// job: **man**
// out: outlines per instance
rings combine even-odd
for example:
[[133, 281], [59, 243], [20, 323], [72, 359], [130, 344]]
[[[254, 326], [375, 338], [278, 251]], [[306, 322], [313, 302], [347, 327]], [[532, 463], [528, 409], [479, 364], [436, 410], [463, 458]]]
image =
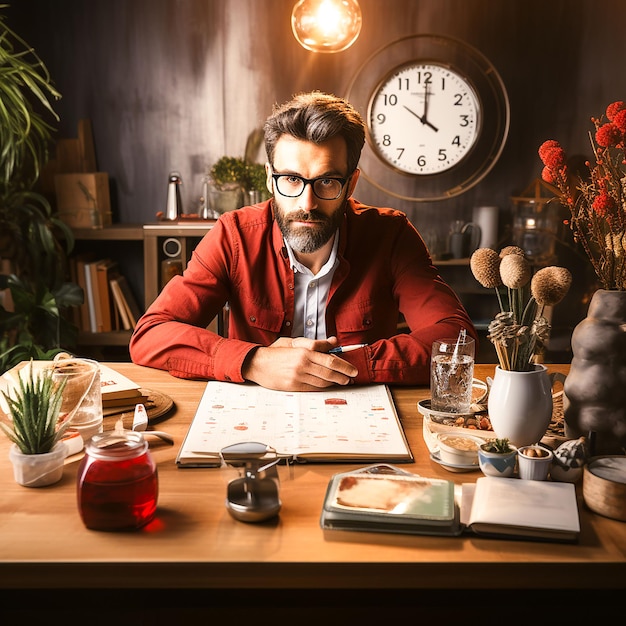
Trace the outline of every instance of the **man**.
[[[428, 383], [432, 340], [457, 336], [463, 327], [476, 339], [472, 323], [454, 292], [439, 277], [421, 237], [402, 212], [364, 206], [351, 197], [359, 177], [358, 163], [365, 138], [364, 121], [348, 102], [331, 95], [312, 91], [276, 108], [265, 124], [267, 187], [274, 195], [272, 200], [224, 214], [198, 245], [183, 276], [173, 277], [139, 321], [129, 345], [134, 363], [167, 370], [174, 376], [239, 382], [250, 381], [271, 389], [299, 391], [324, 389], [332, 385], [380, 383], [413, 385]], [[205, 328], [227, 302], [229, 306], [229, 338], [223, 338]], [[410, 333], [398, 332], [399, 313], [404, 316]], [[328, 352], [338, 346], [352, 348], [339, 354]]]

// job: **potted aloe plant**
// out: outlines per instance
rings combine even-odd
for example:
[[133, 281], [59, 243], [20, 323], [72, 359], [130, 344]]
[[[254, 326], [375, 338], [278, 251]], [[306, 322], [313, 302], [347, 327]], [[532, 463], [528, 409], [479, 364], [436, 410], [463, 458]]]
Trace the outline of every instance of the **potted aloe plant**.
[[19, 484], [31, 487], [45, 486], [59, 481], [62, 477], [64, 460], [67, 455], [67, 446], [61, 440], [71, 420], [60, 421], [60, 412], [65, 384], [65, 379], [58, 383], [53, 377], [53, 370], [45, 370], [35, 373], [32, 362], [26, 366], [27, 371], [17, 373], [18, 383], [12, 390], [2, 392], [3, 404], [7, 411], [6, 422], [0, 422], [0, 427], [12, 442], [9, 456], [14, 468], [14, 477]]

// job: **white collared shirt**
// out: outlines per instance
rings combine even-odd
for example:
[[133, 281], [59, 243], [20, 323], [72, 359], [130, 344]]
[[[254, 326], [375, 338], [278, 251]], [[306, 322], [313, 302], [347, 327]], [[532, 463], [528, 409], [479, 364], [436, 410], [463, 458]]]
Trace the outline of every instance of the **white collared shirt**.
[[310, 269], [298, 262], [290, 246], [285, 242], [291, 266], [294, 271], [295, 295], [295, 304], [294, 321], [292, 331], [292, 337], [303, 336], [312, 339], [326, 339], [325, 315], [326, 304], [333, 276], [338, 264], [337, 253], [339, 237], [337, 231], [329, 258], [317, 274], [313, 274]]

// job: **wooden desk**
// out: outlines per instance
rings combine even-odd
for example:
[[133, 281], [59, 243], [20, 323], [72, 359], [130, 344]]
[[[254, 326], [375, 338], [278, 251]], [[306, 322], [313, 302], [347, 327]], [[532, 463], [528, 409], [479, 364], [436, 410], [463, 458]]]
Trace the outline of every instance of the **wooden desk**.
[[[577, 589], [626, 589], [626, 524], [594, 515], [580, 502], [582, 532], [579, 545], [569, 545], [466, 537], [458, 538], [341, 532], [326, 537], [318, 524], [322, 503], [331, 474], [358, 466], [315, 464], [280, 467], [282, 510], [277, 521], [250, 525], [232, 519], [224, 506], [227, 482], [238, 474], [232, 469], [177, 469], [174, 459], [206, 384], [176, 379], [164, 372], [130, 364], [112, 363], [113, 367], [145, 387], [160, 390], [175, 399], [175, 410], [157, 427], [172, 433], [177, 443], [172, 447], [155, 439], [150, 446], [158, 465], [160, 489], [157, 519], [146, 529], [132, 533], [107, 533], [87, 530], [82, 524], [76, 505], [75, 482], [78, 462], [67, 463], [62, 481], [48, 488], [28, 489], [15, 483], [8, 457], [9, 439], [0, 436], [0, 589], [174, 589], [221, 590], [214, 599], [231, 590], [305, 590], [334, 589], [338, 594], [356, 591], [410, 590], [411, 595], [440, 590], [469, 590], [479, 598], [487, 590], [551, 589], [576, 594]], [[392, 392], [416, 461], [403, 467], [421, 475], [452, 479], [456, 484], [477, 479], [481, 472], [452, 474], [431, 460], [422, 437], [422, 420], [415, 403], [429, 395], [426, 388], [396, 389]], [[477, 366], [477, 377], [493, 376], [494, 365]], [[549, 370], [567, 372], [567, 366], [549, 366]]]

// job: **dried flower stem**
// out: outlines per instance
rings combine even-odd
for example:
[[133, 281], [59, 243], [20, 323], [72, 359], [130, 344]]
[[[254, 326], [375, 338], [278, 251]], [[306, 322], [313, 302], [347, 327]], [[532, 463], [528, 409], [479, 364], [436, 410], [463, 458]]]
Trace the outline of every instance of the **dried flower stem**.
[[[494, 346], [502, 369], [517, 371], [530, 371], [537, 360], [549, 338], [550, 325], [543, 316], [544, 306], [556, 304], [566, 295], [571, 283], [571, 275], [567, 269], [553, 266], [541, 269], [531, 278], [530, 267], [521, 250], [517, 249], [512, 253], [506, 249], [499, 255], [508, 259], [500, 264], [499, 259], [490, 249], [479, 249], [474, 252], [470, 265], [476, 279], [484, 286], [493, 287], [497, 295], [500, 311], [489, 325], [488, 337]], [[501, 292], [502, 285], [506, 286], [508, 302], [504, 303]], [[507, 258], [509, 254], [515, 254], [517, 258]], [[496, 272], [500, 272], [500, 281]]]
[[590, 179], [586, 181], [579, 178], [571, 179], [564, 150], [556, 140], [545, 141], [539, 149], [539, 155], [544, 165], [542, 179], [557, 188], [559, 201], [571, 212], [570, 226], [576, 242], [580, 244], [588, 257], [603, 288], [607, 290], [626, 290], [626, 256], [624, 246], [624, 234], [626, 230], [626, 173], [622, 170], [626, 160], [626, 103], [619, 101], [608, 105], [604, 118], [590, 118], [595, 127], [595, 137], [590, 131], [589, 138], [595, 160], [593, 167], [588, 161]]

